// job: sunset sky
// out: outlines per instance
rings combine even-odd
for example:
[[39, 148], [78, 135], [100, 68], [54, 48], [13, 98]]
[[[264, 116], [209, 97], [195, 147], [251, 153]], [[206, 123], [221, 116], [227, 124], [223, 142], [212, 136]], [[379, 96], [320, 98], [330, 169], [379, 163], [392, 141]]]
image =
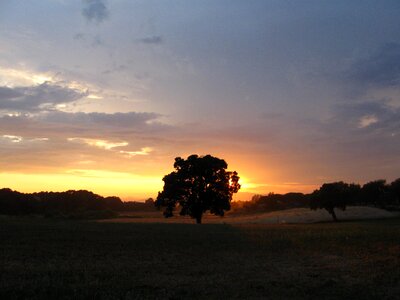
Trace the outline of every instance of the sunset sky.
[[243, 187], [236, 198], [247, 200], [255, 193], [299, 191], [310, 192], [323, 183], [341, 180], [361, 183], [381, 177], [390, 181], [400, 176], [400, 1], [375, 1], [191, 0], [40, 0], [30, 1], [0, 0], [0, 186], [27, 192], [47, 190], [87, 189], [105, 196], [116, 195], [125, 200], [142, 200], [155, 196], [162, 187], [162, 176], [172, 171], [174, 158], [194, 154], [210, 154], [226, 160], [230, 170], [238, 171]]

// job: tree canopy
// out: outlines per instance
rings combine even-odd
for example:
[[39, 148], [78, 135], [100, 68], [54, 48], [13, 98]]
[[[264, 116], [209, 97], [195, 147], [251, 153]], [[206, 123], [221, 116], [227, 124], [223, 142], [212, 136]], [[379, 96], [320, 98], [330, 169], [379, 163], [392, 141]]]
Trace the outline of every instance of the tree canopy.
[[366, 202], [375, 206], [379, 207], [384, 208], [387, 201], [385, 201], [389, 190], [389, 186], [386, 184], [386, 180], [382, 179], [377, 180], [371, 181], [363, 185], [362, 190], [362, 196], [365, 202]]
[[200, 156], [194, 154], [188, 157], [186, 160], [180, 157], [175, 158], [174, 169], [176, 170], [163, 177], [164, 185], [163, 191], [159, 193], [155, 205], [160, 208], [164, 206], [164, 217], [171, 217], [176, 207], [180, 207], [180, 215], [188, 215], [193, 218], [195, 218], [197, 223], [201, 223], [203, 214], [207, 211], [216, 215], [223, 216], [225, 211], [229, 210], [233, 194], [238, 192], [240, 188], [238, 172], [227, 171], [227, 164], [224, 160], [210, 155]]
[[360, 186], [356, 184], [349, 184], [342, 182], [327, 183], [323, 184], [320, 189], [317, 190], [312, 193], [310, 205], [311, 209], [321, 209], [323, 208], [327, 210], [329, 214], [331, 214], [334, 220], [334, 221], [338, 221], [334, 208], [345, 210], [347, 205], [356, 197], [360, 190]]

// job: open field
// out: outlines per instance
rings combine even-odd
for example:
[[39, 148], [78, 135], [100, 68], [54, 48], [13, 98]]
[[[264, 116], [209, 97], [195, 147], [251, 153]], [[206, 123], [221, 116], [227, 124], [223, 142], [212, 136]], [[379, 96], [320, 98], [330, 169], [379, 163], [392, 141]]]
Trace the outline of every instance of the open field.
[[[210, 215], [205, 215], [203, 219], [203, 223], [220, 224], [274, 224], [299, 223], [332, 222], [332, 217], [326, 210], [320, 209], [315, 211], [308, 208], [297, 208], [292, 209], [253, 214], [233, 214], [228, 212], [227, 216], [221, 217]], [[194, 223], [195, 221], [188, 216], [183, 217], [176, 213], [174, 217], [168, 218], [164, 218], [161, 211], [156, 211], [152, 212], [144, 212], [122, 213], [119, 218], [102, 220], [102, 222], [138, 223]], [[372, 207], [350, 206], [345, 211], [339, 210], [335, 210], [339, 220], [351, 220], [376, 219], [400, 217], [400, 212], [390, 212], [385, 210]]]
[[280, 225], [250, 224], [243, 225], [205, 224], [201, 225], [187, 224], [107, 223], [0, 217], [0, 299], [67, 299], [231, 299], [266, 299], [400, 299], [400, 218], [351, 222], [314, 224]]

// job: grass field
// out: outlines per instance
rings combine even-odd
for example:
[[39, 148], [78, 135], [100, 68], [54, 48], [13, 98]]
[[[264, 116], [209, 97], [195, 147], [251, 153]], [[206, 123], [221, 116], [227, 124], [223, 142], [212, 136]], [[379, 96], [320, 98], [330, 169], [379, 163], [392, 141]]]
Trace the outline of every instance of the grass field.
[[400, 299], [400, 219], [392, 219], [321, 224], [281, 225], [249, 224], [245, 225], [203, 224], [104, 223], [76, 221], [63, 221], [28, 218], [12, 218], [0, 217], [0, 299], [177, 299], [394, 299]]
[[[295, 208], [293, 209], [281, 210], [268, 212], [250, 213], [233, 213], [229, 212], [223, 217], [207, 214], [203, 218], [203, 223], [212, 224], [269, 224], [298, 223], [309, 223], [332, 222], [332, 217], [325, 209], [311, 210], [308, 208]], [[196, 222], [188, 216], [180, 216], [177, 212], [173, 217], [169, 218], [163, 217], [162, 211], [139, 212], [122, 212], [118, 218], [112, 218], [101, 220], [102, 222], [137, 223], [187, 223], [192, 224]], [[396, 211], [392, 212], [374, 207], [350, 206], [344, 211], [337, 209], [336, 214], [339, 220], [346, 221], [353, 220], [374, 219], [378, 219], [400, 217], [400, 212]]]

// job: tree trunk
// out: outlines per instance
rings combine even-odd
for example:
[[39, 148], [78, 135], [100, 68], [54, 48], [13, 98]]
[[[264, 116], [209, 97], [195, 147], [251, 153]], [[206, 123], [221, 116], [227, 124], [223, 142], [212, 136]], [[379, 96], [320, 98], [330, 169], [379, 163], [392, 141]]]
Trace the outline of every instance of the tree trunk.
[[196, 224], [201, 224], [202, 222], [202, 215], [198, 215], [197, 217], [196, 215]]
[[338, 222], [338, 220], [335, 213], [334, 209], [332, 209], [328, 212], [332, 215], [334, 221], [337, 222]]

